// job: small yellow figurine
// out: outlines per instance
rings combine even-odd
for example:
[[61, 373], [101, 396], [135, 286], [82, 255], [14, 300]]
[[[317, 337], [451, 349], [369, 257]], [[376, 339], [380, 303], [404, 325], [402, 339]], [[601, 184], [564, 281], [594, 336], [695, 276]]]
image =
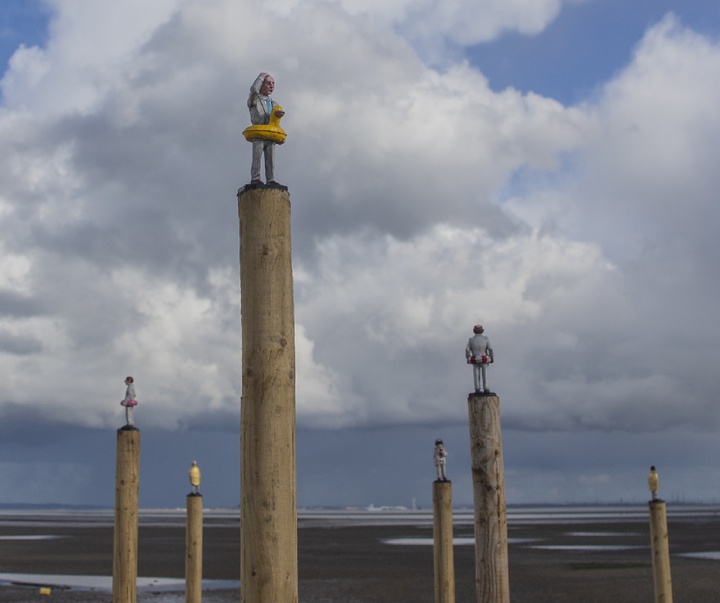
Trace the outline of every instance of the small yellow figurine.
[[652, 500], [654, 501], [658, 500], [659, 477], [657, 472], [655, 466], [651, 466], [650, 471], [648, 477], [648, 485], [652, 495]]
[[197, 463], [197, 461], [193, 460], [189, 472], [189, 480], [192, 488], [191, 495], [200, 495], [199, 487], [201, 482], [201, 473]]

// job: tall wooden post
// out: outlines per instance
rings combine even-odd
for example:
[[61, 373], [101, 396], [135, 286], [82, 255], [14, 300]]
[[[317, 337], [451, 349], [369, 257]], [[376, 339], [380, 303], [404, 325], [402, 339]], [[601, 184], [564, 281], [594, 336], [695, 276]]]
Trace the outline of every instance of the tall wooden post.
[[476, 589], [477, 603], [510, 603], [507, 538], [507, 514], [505, 496], [503, 456], [500, 420], [500, 402], [497, 395], [489, 393], [475, 393], [468, 396], [472, 473], [473, 477], [476, 574]]
[[649, 502], [652, 553], [655, 597], [655, 603], [672, 603], [672, 591], [669, 552], [669, 543], [666, 510], [666, 503], [662, 500], [656, 499]]
[[455, 588], [453, 544], [452, 481], [434, 481], [433, 486], [434, 533], [434, 568], [435, 590], [435, 603], [455, 603]]
[[138, 509], [139, 483], [140, 433], [137, 428], [126, 426], [117, 430], [114, 542], [113, 561], [113, 603], [135, 603], [137, 594]]
[[203, 499], [201, 494], [192, 493], [187, 495], [186, 556], [185, 574], [186, 580], [186, 603], [202, 603], [202, 575], [203, 519]]
[[290, 199], [286, 187], [248, 185], [238, 192], [240, 231], [240, 253], [242, 329], [241, 478], [241, 599], [243, 603], [296, 603], [298, 599], [295, 422], [295, 354], [294, 313], [291, 246]]

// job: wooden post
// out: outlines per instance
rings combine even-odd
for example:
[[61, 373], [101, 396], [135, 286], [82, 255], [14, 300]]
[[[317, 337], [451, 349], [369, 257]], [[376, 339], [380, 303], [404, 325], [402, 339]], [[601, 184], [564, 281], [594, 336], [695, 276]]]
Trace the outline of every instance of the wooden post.
[[203, 499], [201, 494], [187, 494], [186, 559], [185, 571], [186, 581], [186, 603], [202, 603], [202, 569], [203, 537]]
[[243, 603], [296, 603], [298, 599], [295, 422], [295, 346], [293, 289], [291, 253], [290, 199], [286, 187], [249, 185], [238, 191], [242, 321], [241, 478], [241, 599]]
[[664, 501], [657, 499], [649, 501], [650, 522], [655, 598], [655, 603], [672, 603], [672, 591], [669, 552], [669, 542], [667, 525], [666, 506]]
[[126, 426], [117, 430], [114, 542], [113, 561], [113, 603], [135, 603], [137, 594], [138, 509], [140, 441], [140, 431], [136, 428]]
[[468, 396], [472, 472], [473, 478], [476, 573], [476, 594], [478, 603], [510, 603], [509, 586], [507, 536], [507, 516], [505, 496], [504, 473], [500, 418], [500, 401], [496, 394], [475, 393]]
[[434, 533], [434, 568], [435, 590], [435, 603], [455, 603], [455, 588], [453, 546], [452, 481], [434, 481], [433, 486]]

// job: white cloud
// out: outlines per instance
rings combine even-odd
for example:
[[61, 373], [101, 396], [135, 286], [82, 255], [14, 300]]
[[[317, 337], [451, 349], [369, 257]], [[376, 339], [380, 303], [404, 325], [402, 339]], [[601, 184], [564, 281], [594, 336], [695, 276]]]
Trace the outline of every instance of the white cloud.
[[101, 2], [86, 3], [81, 0], [49, 0], [48, 4], [54, 16], [50, 28], [50, 36], [47, 49], [20, 47], [10, 60], [10, 69], [0, 82], [6, 106], [40, 113], [89, 110], [108, 90], [108, 75], [122, 65], [129, 56], [143, 44], [159, 25], [169, 18], [182, 0], [156, 0], [150, 4], [135, 0], [129, 0], [123, 3]]
[[562, 5], [561, 0], [543, 0], [535, 2], [524, 0], [487, 0], [474, 2], [463, 0], [451, 0], [440, 3], [426, 1], [412, 3], [402, 24], [412, 37], [422, 39], [431, 38], [440, 34], [462, 45], [470, 45], [495, 39], [502, 33], [508, 31], [516, 31], [526, 34], [534, 34], [543, 30], [558, 14]]
[[[499, 362], [489, 371], [492, 384], [502, 383], [512, 394], [514, 416], [532, 409], [539, 388], [519, 375], [511, 379], [513, 367], [526, 366], [528, 376], [539, 359], [554, 366], [552, 355], [558, 350], [563, 360], [584, 347], [576, 336], [600, 297], [610, 311], [625, 303], [624, 297], [604, 294], [618, 283], [618, 275], [594, 246], [543, 237], [534, 232], [497, 242], [480, 229], [468, 230], [441, 225], [407, 242], [386, 237], [376, 239], [367, 236], [335, 237], [322, 243], [316, 270], [299, 272], [297, 318], [317, 339], [314, 356], [339, 375], [340, 397], [345, 392], [361, 393], [356, 402], [369, 413], [365, 421], [412, 422], [444, 417], [458, 420], [465, 414], [460, 404], [448, 405], [448, 395], [460, 402], [472, 382], [464, 357], [464, 347], [473, 324], [483, 320], [495, 342]], [[550, 404], [565, 404], [562, 396], [550, 397]]]
[[[0, 228], [3, 238], [1, 292], [26, 314], [0, 313], [0, 404], [19, 404], [91, 426], [118, 422], [123, 380], [131, 372], [138, 379], [138, 422], [174, 426], [207, 412], [235, 412], [239, 399], [239, 325], [235, 189], [248, 180], [249, 146], [239, 135], [248, 120], [245, 100], [250, 83], [261, 69], [276, 75], [276, 98], [287, 108], [288, 143], [277, 150], [279, 178], [290, 185], [293, 207], [297, 307], [298, 420], [302, 425], [330, 426], [465, 420], [462, 401], [472, 381], [462, 353], [471, 325], [483, 320], [499, 355], [489, 380], [504, 396], [508, 422], [521, 429], [659, 429], [671, 424], [716, 425], [719, 413], [709, 403], [718, 386], [711, 363], [718, 336], [712, 332], [718, 283], [714, 232], [718, 120], [713, 102], [720, 85], [720, 51], [713, 41], [683, 29], [671, 17], [649, 31], [629, 66], [608, 84], [593, 104], [571, 108], [539, 95], [491, 91], [483, 75], [463, 62], [439, 72], [427, 67], [387, 22], [401, 20], [409, 29], [417, 2], [370, 20], [356, 15], [360, 5], [314, 2], [259, 5], [218, 0], [161, 3], [149, 13], [139, 2], [105, 13], [106, 2], [83, 14], [80, 3], [58, 3], [48, 48], [19, 51], [3, 81], [6, 105], [0, 112], [1, 150]], [[453, 29], [467, 5], [441, 5], [435, 29], [465, 44], [511, 27], [524, 32], [545, 26], [561, 5], [547, 1], [522, 14], [523, 4], [492, 5], [485, 29]], [[681, 413], [675, 392], [682, 390], [686, 401]]]

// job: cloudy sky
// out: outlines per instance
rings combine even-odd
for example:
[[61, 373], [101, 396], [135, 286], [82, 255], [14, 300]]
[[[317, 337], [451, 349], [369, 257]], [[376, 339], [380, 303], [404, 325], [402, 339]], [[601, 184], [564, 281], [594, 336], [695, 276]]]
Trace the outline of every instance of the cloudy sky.
[[430, 504], [433, 440], [444, 437], [456, 504], [472, 502], [466, 398], [473, 380], [463, 352], [474, 323], [483, 323], [497, 353], [489, 383], [501, 398], [508, 503], [645, 501], [647, 468], [659, 466], [662, 495], [669, 500], [720, 500], [720, 369], [720, 246], [718, 242], [720, 176], [720, 4], [703, 0], [394, 0], [126, 0], [3, 0], [0, 14], [0, 503], [113, 504], [115, 429], [122, 425], [123, 380], [129, 373], [136, 378], [142, 434], [141, 505], [183, 506], [190, 460], [201, 465], [206, 506], [236, 506], [239, 500], [240, 331], [237, 188], [249, 181], [250, 146], [240, 134], [250, 121], [245, 103], [250, 85], [261, 70], [273, 74], [288, 140], [277, 152], [277, 178], [291, 190], [297, 335], [298, 496], [300, 505]]

